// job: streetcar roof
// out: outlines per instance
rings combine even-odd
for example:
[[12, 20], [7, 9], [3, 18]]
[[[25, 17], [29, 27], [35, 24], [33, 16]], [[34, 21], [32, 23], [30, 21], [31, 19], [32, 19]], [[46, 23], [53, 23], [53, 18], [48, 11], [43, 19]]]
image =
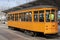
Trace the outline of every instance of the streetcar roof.
[[[41, 6], [42, 7], [41, 5], [53, 5], [53, 6], [57, 6], [60, 9], [60, 0], [57, 1], [57, 0], [52, 0], [52, 1], [51, 0], [45, 0], [43, 1], [43, 0], [36, 0], [37, 1], [30, 2], [19, 6], [13, 7], [14, 8], [8, 9], [8, 10], [1, 11], [7, 13], [7, 12], [16, 11], [16, 10], [23, 10], [23, 9], [36, 8]], [[37, 6], [37, 7], [34, 6]], [[43, 6], [46, 7], [46, 6]], [[39, 5], [40, 5], [40, 6]], [[51, 7], [51, 6], [50, 7]]]
[[55, 7], [55, 6], [43, 4], [41, 3], [42, 4], [38, 4], [41, 2], [37, 3], [36, 2], [38, 1], [33, 1], [35, 2], [30, 2], [25, 4], [14, 7], [7, 10], [1, 11], [7, 13], [13, 11], [22, 10], [32, 8], [42, 8], [45, 7], [43, 8], [48, 7]]
[[21, 7], [17, 7], [13, 8], [3, 11], [4, 12], [8, 13], [6, 12], [8, 12], [20, 10], [30, 9], [35, 8], [54, 8], [54, 6], [46, 5], [39, 5], [41, 6], [37, 6], [29, 7], [23, 7], [25, 6]]

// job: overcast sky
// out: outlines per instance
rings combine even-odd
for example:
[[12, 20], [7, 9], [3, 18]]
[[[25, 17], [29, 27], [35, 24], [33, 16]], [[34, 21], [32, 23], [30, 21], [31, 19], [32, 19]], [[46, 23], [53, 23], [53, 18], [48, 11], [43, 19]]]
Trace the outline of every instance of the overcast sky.
[[[0, 10], [4, 10], [10, 8], [21, 5], [22, 4], [27, 3], [33, 1], [36, 1], [34, 0], [0, 0]], [[0, 20], [1, 18], [3, 14], [3, 13], [0, 12]], [[60, 12], [60, 11], [58, 12], [59, 14]], [[4, 19], [4, 16], [3, 17]]]
[[28, 2], [35, 1], [33, 0], [0, 0], [0, 7], [1, 11], [3, 9], [5, 9], [17, 6]]
[[[29, 2], [34, 1], [36, 0], [0, 0], [0, 10], [2, 10], [10, 8], [23, 4]], [[60, 12], [59, 11], [59, 13], [60, 13]]]
[[0, 18], [1, 20], [1, 17], [4, 18], [6, 17], [2, 15], [4, 15], [1, 11], [4, 10], [8, 9], [9, 8], [15, 7], [23, 4], [26, 3], [33, 1], [36, 1], [34, 0], [0, 0]]

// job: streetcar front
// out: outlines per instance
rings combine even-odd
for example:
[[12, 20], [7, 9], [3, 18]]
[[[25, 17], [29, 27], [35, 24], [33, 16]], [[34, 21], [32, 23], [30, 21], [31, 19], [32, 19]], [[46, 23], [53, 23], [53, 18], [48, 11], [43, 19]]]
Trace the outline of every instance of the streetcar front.
[[58, 33], [58, 29], [57, 16], [57, 9], [55, 8], [56, 9], [51, 8], [53, 9], [47, 10], [45, 12], [45, 29], [44, 34], [57, 34]]

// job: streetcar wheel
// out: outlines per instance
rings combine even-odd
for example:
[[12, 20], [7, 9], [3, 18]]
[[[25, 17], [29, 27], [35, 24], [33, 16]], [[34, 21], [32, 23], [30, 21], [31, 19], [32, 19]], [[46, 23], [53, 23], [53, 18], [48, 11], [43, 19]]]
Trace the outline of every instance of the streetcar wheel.
[[12, 27], [8, 26], [8, 29], [14, 30], [14, 27]]
[[28, 35], [28, 31], [25, 30], [24, 33]]
[[26, 31], [25, 29], [24, 33], [30, 36], [31, 36], [35, 37], [36, 35], [36, 33], [30, 31]]
[[8, 25], [8, 29], [11, 29], [10, 25], [9, 27]]

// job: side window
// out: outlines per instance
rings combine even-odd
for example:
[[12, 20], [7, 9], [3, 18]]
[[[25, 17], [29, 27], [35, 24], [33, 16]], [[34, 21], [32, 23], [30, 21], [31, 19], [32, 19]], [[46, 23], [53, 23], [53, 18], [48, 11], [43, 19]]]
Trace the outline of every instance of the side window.
[[15, 14], [15, 21], [18, 21], [18, 14]]
[[8, 14], [8, 17], [7, 19], [9, 22], [10, 18], [10, 14]]
[[20, 13], [19, 16], [19, 20], [22, 21], [27, 21], [26, 15], [27, 17], [26, 13]]
[[22, 13], [21, 16], [21, 21], [24, 21], [24, 13]]
[[10, 19], [8, 20], [11, 20], [11, 15], [10, 13], [9, 16]]
[[14, 14], [12, 14], [11, 17], [12, 21], [14, 21]]
[[51, 10], [46, 10], [46, 22], [50, 22], [50, 17], [49, 19], [50, 11]]
[[32, 13], [31, 12], [27, 12], [23, 15], [25, 15], [25, 21], [32, 21]]
[[14, 21], [14, 14], [8, 14], [8, 20], [10, 20]]
[[28, 17], [29, 13], [25, 13], [25, 21], [28, 21]]
[[12, 14], [10, 14], [10, 20], [12, 20]]
[[13, 19], [14, 22], [14, 13], [12, 17]]
[[21, 17], [22, 17], [21, 13], [19, 13], [19, 21], [21, 21]]
[[38, 22], [38, 11], [34, 11], [34, 21]]
[[32, 21], [32, 14], [33, 13], [29, 12], [28, 17], [28, 21]]
[[19, 20], [22, 21], [32, 21], [32, 13], [30, 12], [23, 12], [25, 13], [20, 13], [19, 16]]
[[42, 10], [43, 11], [39, 11], [39, 20], [40, 22], [44, 22], [44, 11]]
[[19, 20], [22, 21], [26, 21], [26, 13], [20, 13], [19, 16]]

